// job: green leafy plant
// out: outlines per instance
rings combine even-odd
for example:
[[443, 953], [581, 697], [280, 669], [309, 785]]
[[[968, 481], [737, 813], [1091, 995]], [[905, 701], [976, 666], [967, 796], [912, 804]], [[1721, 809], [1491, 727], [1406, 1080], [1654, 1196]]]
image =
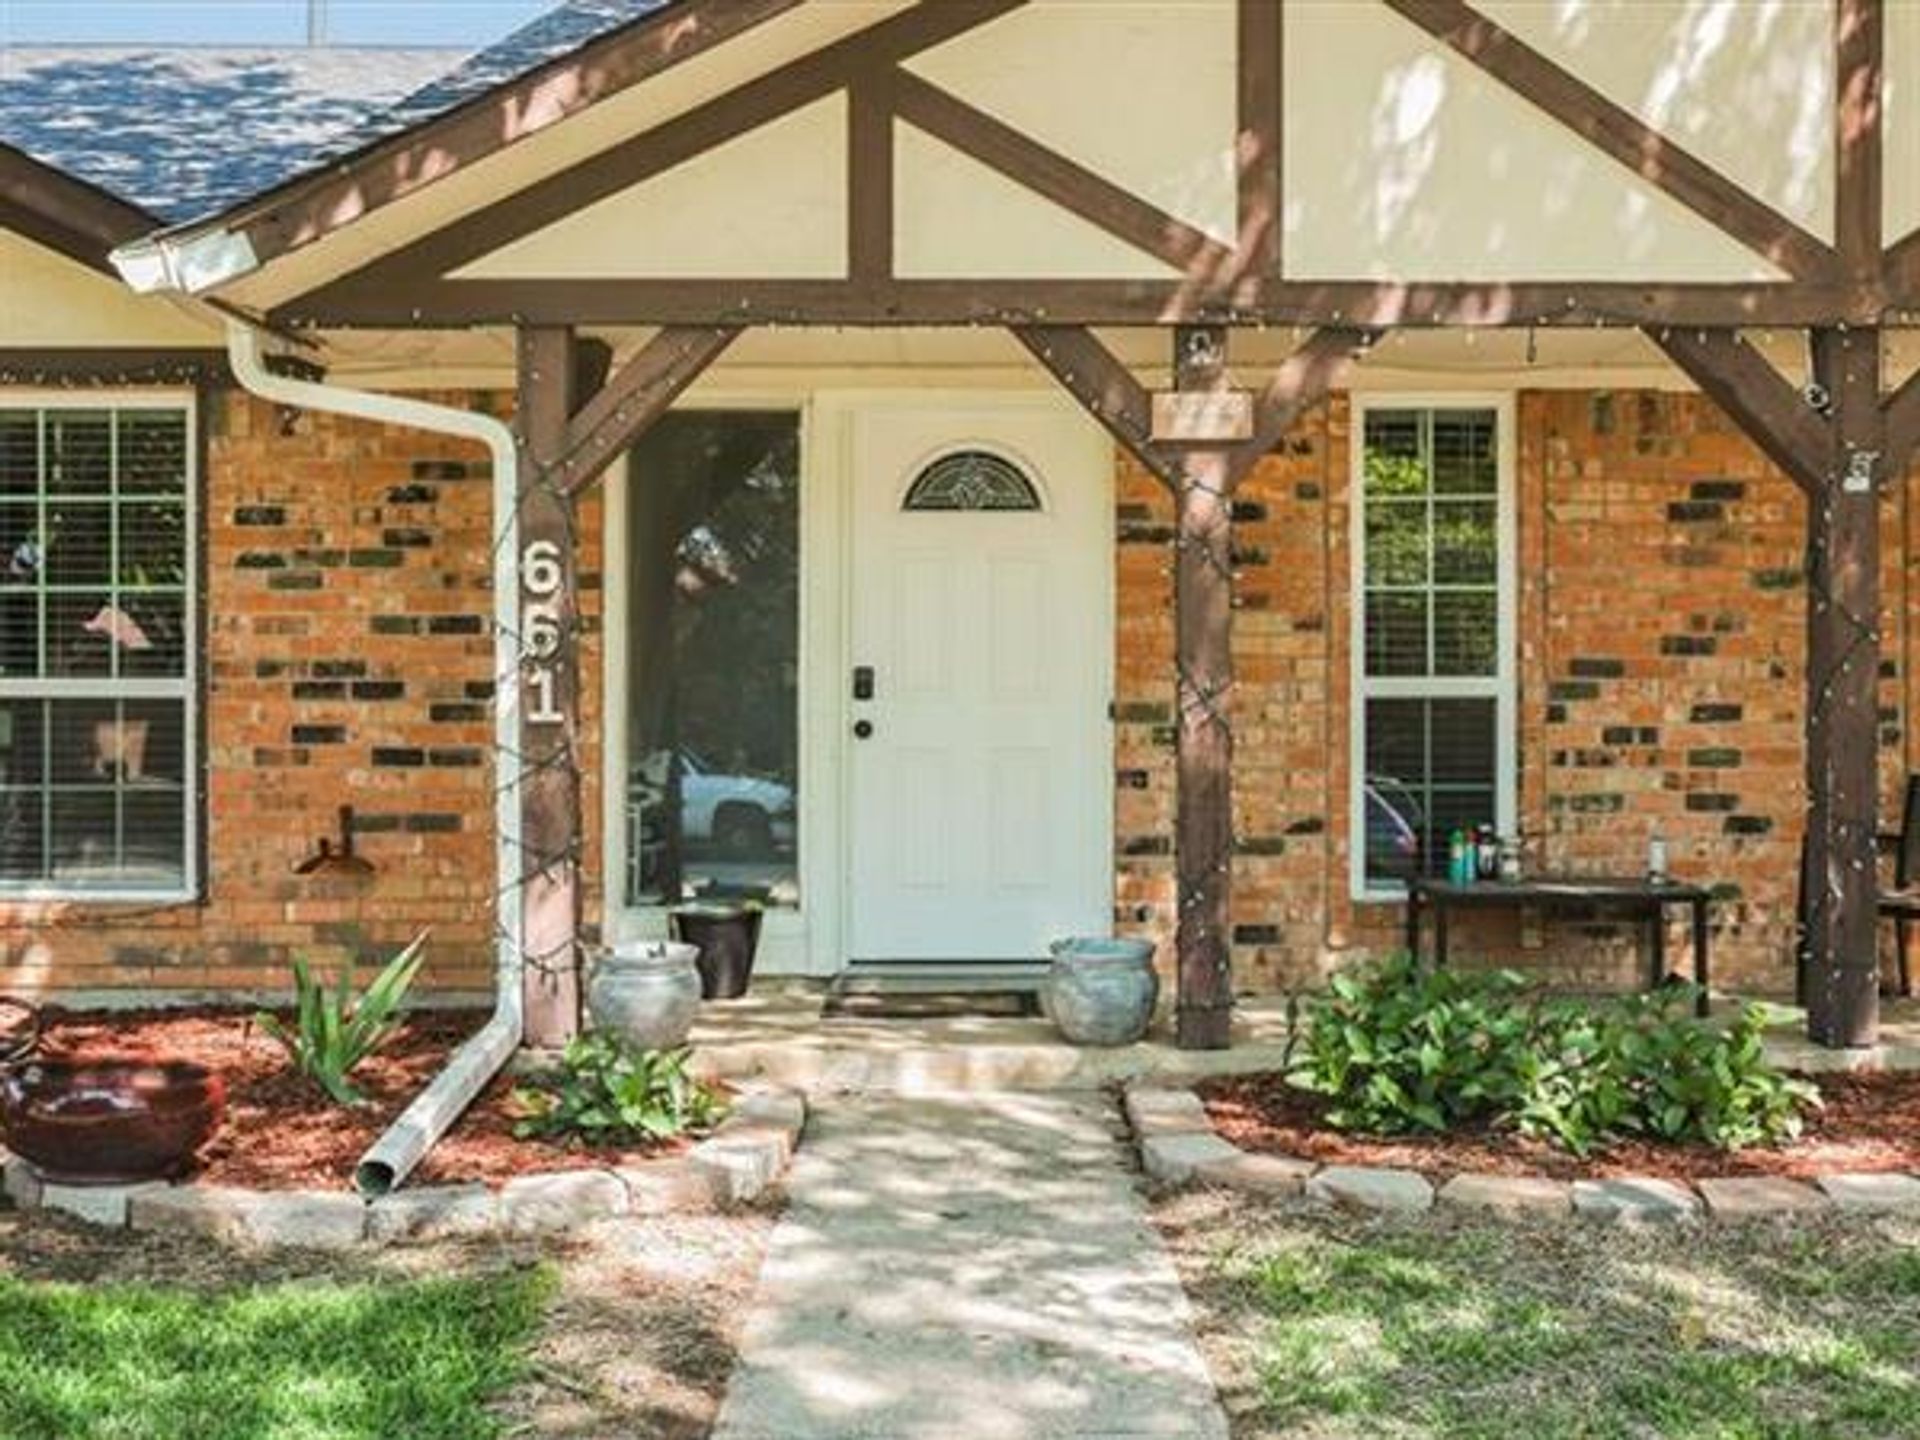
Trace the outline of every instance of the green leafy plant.
[[334, 988], [315, 976], [302, 957], [293, 961], [297, 1005], [291, 1025], [267, 1011], [256, 1015], [256, 1023], [287, 1050], [293, 1064], [338, 1104], [351, 1107], [366, 1103], [364, 1097], [350, 1081], [351, 1072], [389, 1040], [399, 1024], [399, 1011], [423, 964], [427, 934], [423, 932], [384, 967], [362, 995], [353, 994], [351, 967], [342, 971]]
[[725, 1109], [717, 1094], [688, 1073], [688, 1050], [647, 1050], [631, 1046], [604, 1032], [592, 1032], [570, 1041], [555, 1072], [516, 1089], [512, 1100], [524, 1116], [515, 1127], [519, 1137], [574, 1137], [592, 1145], [614, 1146], [663, 1140], [712, 1126]]
[[1328, 1098], [1326, 1118], [1334, 1127], [1376, 1133], [1438, 1132], [1473, 1121], [1503, 1125], [1583, 1155], [1630, 1134], [1734, 1149], [1789, 1140], [1800, 1132], [1805, 1110], [1819, 1103], [1817, 1089], [1774, 1068], [1764, 1056], [1765, 1010], [1746, 1006], [1725, 1030], [1701, 1023], [1688, 1012], [1694, 992], [1687, 987], [1613, 1001], [1543, 1000], [1529, 994], [1524, 979], [1511, 973], [1429, 972], [1405, 956], [1364, 972], [1336, 977], [1327, 993], [1308, 1001], [1289, 1049], [1288, 1076], [1293, 1085]]

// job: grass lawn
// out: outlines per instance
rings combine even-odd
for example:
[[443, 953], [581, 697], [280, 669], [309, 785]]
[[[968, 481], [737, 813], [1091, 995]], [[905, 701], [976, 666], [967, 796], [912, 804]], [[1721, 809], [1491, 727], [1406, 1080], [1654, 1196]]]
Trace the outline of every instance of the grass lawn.
[[192, 1436], [199, 1440], [253, 1440], [265, 1436], [315, 1440], [406, 1436], [416, 1440], [466, 1440], [500, 1433], [488, 1404], [525, 1375], [527, 1353], [555, 1281], [552, 1270], [539, 1267], [452, 1278], [383, 1279], [352, 1284], [303, 1280], [210, 1293], [145, 1285], [45, 1283], [0, 1277], [0, 1435], [78, 1440]]
[[693, 1440], [707, 1435], [733, 1363], [737, 1334], [774, 1219], [769, 1210], [626, 1220], [567, 1237], [450, 1243], [345, 1254], [239, 1250], [194, 1237], [105, 1232], [50, 1216], [24, 1216], [0, 1206], [0, 1440], [487, 1440], [605, 1440], [614, 1436]]
[[1484, 1437], [1744, 1440], [1920, 1437], [1920, 1221], [1634, 1231], [1573, 1224], [1517, 1228], [1439, 1217], [1394, 1223], [1192, 1193], [1164, 1198], [1156, 1213], [1196, 1304], [1203, 1343], [1240, 1437]]

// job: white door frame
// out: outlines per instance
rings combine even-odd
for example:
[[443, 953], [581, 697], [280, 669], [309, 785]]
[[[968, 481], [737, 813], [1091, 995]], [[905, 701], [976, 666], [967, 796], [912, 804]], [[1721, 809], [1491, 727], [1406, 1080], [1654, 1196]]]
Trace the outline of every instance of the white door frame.
[[[761, 973], [825, 977], [839, 973], [846, 961], [845, 939], [851, 902], [851, 701], [848, 682], [852, 664], [853, 416], [878, 408], [996, 407], [1082, 412], [1052, 390], [925, 389], [903, 373], [895, 389], [735, 389], [699, 384], [677, 403], [681, 409], [789, 410], [800, 420], [799, 787], [797, 850], [801, 903], [798, 910], [768, 910], [759, 967]], [[604, 479], [602, 567], [602, 803], [604, 926], [609, 940], [659, 937], [666, 933], [665, 907], [634, 908], [624, 905], [626, 853], [624, 780], [630, 676], [624, 663], [628, 640], [628, 466], [624, 457], [609, 468]], [[1106, 458], [1097, 469], [1107, 502], [1101, 505], [1099, 606], [1107, 629], [1096, 660], [1102, 694], [1114, 694], [1116, 546], [1111, 446], [1082, 414], [1092, 446]], [[1086, 882], [1112, 903], [1114, 822], [1112, 786], [1102, 787], [1094, 852], [1085, 857]]]

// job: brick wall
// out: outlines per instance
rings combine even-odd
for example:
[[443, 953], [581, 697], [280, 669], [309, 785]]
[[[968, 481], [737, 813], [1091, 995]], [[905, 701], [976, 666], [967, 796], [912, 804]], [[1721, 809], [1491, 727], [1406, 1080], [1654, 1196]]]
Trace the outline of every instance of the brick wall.
[[[1655, 827], [1667, 839], [1675, 872], [1722, 886], [1713, 939], [1716, 978], [1756, 988], [1791, 988], [1790, 947], [1802, 811], [1803, 507], [1799, 493], [1710, 406], [1693, 395], [1532, 391], [1518, 398], [1519, 814], [1540, 863], [1567, 871], [1639, 871]], [[1281, 452], [1255, 470], [1240, 495], [1237, 629], [1235, 971], [1243, 991], [1314, 981], [1337, 963], [1399, 946], [1403, 911], [1349, 899], [1349, 404], [1339, 397], [1302, 421]], [[1117, 922], [1167, 943], [1172, 932], [1169, 503], [1149, 476], [1123, 465], [1120, 500], [1120, 687]], [[1639, 940], [1631, 928], [1594, 919], [1532, 924], [1490, 915], [1457, 932], [1456, 950], [1598, 986], [1630, 982]], [[1882, 738], [1883, 820], [1892, 824], [1909, 755], [1900, 675], [1914, 605], [1902, 563], [1907, 506], [1901, 496], [1886, 505], [1887, 654]], [[1684, 939], [1676, 927], [1669, 956], [1684, 959]]]
[[[0, 989], [246, 989], [282, 986], [295, 951], [323, 966], [381, 958], [426, 924], [435, 930], [429, 984], [463, 991], [487, 988], [493, 895], [490, 475], [474, 446], [224, 396], [212, 406], [206, 472], [208, 881], [206, 902], [154, 911], [0, 908]], [[1785, 987], [1801, 806], [1802, 509], [1797, 491], [1699, 399], [1658, 393], [1530, 392], [1517, 405], [1522, 823], [1554, 866], [1637, 869], [1655, 823], [1670, 840], [1676, 870], [1726, 884], [1715, 936], [1718, 973], [1747, 984]], [[1348, 899], [1349, 406], [1339, 397], [1309, 417], [1250, 478], [1238, 502], [1236, 969], [1244, 990], [1294, 985], [1399, 942], [1400, 910]], [[1155, 481], [1120, 461], [1116, 917], [1123, 930], [1168, 938], [1172, 919], [1171, 507]], [[1603, 984], [1627, 980], [1635, 938], [1614, 926], [1575, 923], [1534, 930], [1499, 921], [1463, 937], [1462, 949]], [[600, 507], [596, 489], [582, 510], [588, 925], [599, 912]], [[1883, 769], [1888, 821], [1911, 754], [1900, 673], [1918, 603], [1902, 563], [1908, 515], [1903, 496], [1887, 504], [1888, 663]], [[339, 804], [356, 807], [359, 849], [377, 868], [367, 880], [295, 877], [293, 868], [334, 825]]]
[[[0, 908], [0, 990], [284, 987], [288, 957], [297, 950], [323, 967], [382, 958], [426, 925], [434, 930], [429, 983], [454, 989], [487, 989], [493, 865], [491, 699], [490, 469], [483, 451], [453, 441], [272, 406], [234, 393], [210, 399], [203, 499], [206, 772], [205, 903], [154, 909]], [[292, 874], [321, 837], [336, 834], [338, 806], [355, 807], [358, 850], [377, 868], [367, 879]]]

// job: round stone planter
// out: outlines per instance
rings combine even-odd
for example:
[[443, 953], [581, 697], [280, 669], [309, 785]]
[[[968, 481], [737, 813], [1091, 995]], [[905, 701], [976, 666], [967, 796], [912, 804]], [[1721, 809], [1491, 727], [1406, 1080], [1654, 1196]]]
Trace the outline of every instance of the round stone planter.
[[221, 1078], [199, 1064], [141, 1061], [34, 1061], [0, 1074], [0, 1134], [9, 1150], [33, 1163], [46, 1178], [69, 1185], [121, 1184], [171, 1177], [183, 1172], [196, 1152], [213, 1136], [225, 1115], [225, 1086]]
[[684, 1046], [701, 999], [702, 981], [696, 964], [699, 951], [692, 945], [675, 942], [640, 942], [617, 945], [597, 959], [585, 1000], [594, 1028], [609, 1032], [639, 1048], [661, 1050]]
[[1154, 946], [1146, 940], [1078, 937], [1054, 943], [1053, 961], [1043, 994], [1045, 1009], [1064, 1038], [1077, 1045], [1111, 1047], [1135, 1043], [1146, 1036], [1158, 997], [1159, 982], [1152, 963]]

